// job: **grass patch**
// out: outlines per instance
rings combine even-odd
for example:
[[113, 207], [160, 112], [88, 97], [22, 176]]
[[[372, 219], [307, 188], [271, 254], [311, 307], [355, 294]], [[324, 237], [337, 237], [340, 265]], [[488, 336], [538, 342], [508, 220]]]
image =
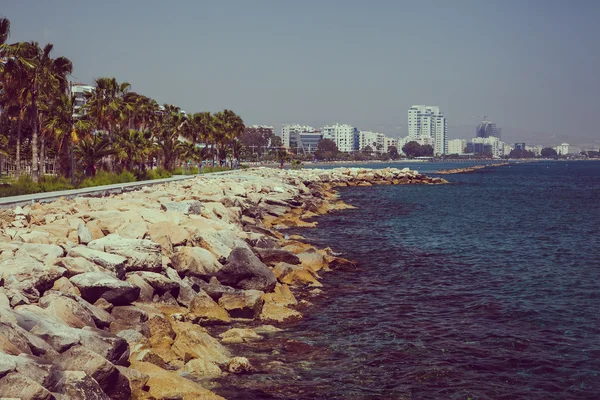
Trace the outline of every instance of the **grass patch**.
[[87, 178], [82, 181], [78, 186], [79, 188], [83, 188], [115, 184], [133, 182], [137, 180], [134, 174], [129, 171], [125, 171], [118, 174], [113, 173], [101, 170], [93, 177]]

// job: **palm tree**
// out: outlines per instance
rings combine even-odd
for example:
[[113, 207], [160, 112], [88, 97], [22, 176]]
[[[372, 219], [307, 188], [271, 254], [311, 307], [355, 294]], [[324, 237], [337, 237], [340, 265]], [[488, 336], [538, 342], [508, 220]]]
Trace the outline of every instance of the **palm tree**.
[[122, 167], [127, 170], [131, 170], [135, 166], [141, 171], [145, 171], [145, 164], [152, 150], [152, 135], [150, 131], [141, 131], [133, 129], [128, 129], [116, 138], [115, 145], [115, 152], [117, 160], [120, 160]]
[[163, 114], [160, 121], [158, 131], [155, 135], [156, 144], [163, 158], [163, 164], [165, 169], [172, 170], [174, 162], [181, 151], [181, 147], [182, 143], [180, 139], [185, 131], [188, 123], [188, 117], [176, 106], [165, 104]]
[[46, 44], [42, 50], [37, 42], [19, 42], [8, 46], [2, 45], [0, 56], [7, 57], [24, 70], [26, 79], [23, 87], [29, 91], [29, 99], [31, 108], [32, 130], [32, 138], [31, 142], [32, 152], [32, 176], [34, 180], [39, 179], [38, 138], [40, 130], [40, 105], [45, 96], [53, 91], [58, 90], [64, 93], [68, 85], [67, 77], [72, 71], [72, 62], [65, 57], [51, 58], [50, 54], [53, 48], [53, 44]]
[[7, 18], [1, 17], [0, 18], [0, 45], [2, 45], [6, 43], [6, 41], [10, 35], [10, 22]]
[[245, 127], [242, 119], [231, 110], [226, 109], [215, 114], [213, 119], [214, 129], [214, 139], [217, 149], [217, 156], [220, 160], [224, 156], [223, 151], [226, 145], [229, 145], [234, 139], [238, 138], [243, 134]]
[[102, 159], [115, 153], [115, 150], [113, 150], [106, 134], [97, 133], [88, 135], [81, 140], [79, 142], [75, 147], [75, 153], [84, 169], [87, 176], [95, 176], [98, 164]]
[[231, 145], [231, 148], [233, 156], [237, 161], [239, 165], [241, 153], [242, 154], [244, 152], [245, 148], [245, 147], [241, 141], [237, 138], [235, 139], [234, 139]]

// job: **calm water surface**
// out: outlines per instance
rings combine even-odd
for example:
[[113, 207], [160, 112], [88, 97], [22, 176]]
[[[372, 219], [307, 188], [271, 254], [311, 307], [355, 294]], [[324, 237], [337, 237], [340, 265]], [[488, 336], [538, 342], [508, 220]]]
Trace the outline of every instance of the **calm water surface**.
[[300, 352], [280, 347], [274, 354], [294, 371], [286, 375], [263, 372], [233, 383], [258, 390], [223, 392], [229, 398], [366, 399], [600, 399], [600, 162], [541, 162], [486, 169], [478, 173], [448, 176], [456, 184], [437, 186], [382, 186], [342, 189], [341, 198], [358, 208], [318, 218], [319, 228], [299, 232], [316, 244], [331, 248], [360, 263], [360, 270], [331, 273], [323, 276], [325, 296], [310, 301], [316, 304], [302, 321], [281, 335], [309, 346]]

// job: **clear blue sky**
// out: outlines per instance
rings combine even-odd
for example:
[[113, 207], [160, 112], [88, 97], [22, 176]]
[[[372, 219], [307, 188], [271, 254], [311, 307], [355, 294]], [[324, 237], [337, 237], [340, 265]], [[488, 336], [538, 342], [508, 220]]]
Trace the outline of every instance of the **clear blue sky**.
[[598, 117], [600, 113], [600, 0], [494, 0], [366, 1], [340, 0], [300, 1], [284, 0], [146, 1], [0, 0], [0, 13], [12, 21], [12, 35], [9, 41], [30, 40], [54, 43], [56, 55], [65, 55], [74, 62], [74, 80], [91, 83], [95, 77], [112, 76], [131, 83], [134, 91], [153, 97], [160, 103], [175, 103], [188, 112], [229, 108], [241, 115], [247, 124], [278, 124], [294, 122], [318, 126], [334, 122], [351, 123], [361, 129], [379, 130], [393, 136], [406, 136], [407, 108], [413, 104], [440, 105], [449, 119], [450, 137], [471, 137], [480, 115], [488, 115], [502, 127], [505, 139], [554, 143], [567, 138], [573, 143], [590, 143], [600, 140]]

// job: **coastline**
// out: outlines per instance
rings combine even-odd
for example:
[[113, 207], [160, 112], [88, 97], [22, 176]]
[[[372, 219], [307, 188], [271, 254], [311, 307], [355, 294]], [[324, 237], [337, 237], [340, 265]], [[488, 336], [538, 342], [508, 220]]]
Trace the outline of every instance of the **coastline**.
[[[56, 394], [78, 399], [77, 393], [107, 394], [113, 398], [223, 398], [211, 392], [216, 380], [228, 374], [249, 373], [255, 370], [251, 360], [232, 352], [227, 346], [259, 341], [302, 317], [302, 309], [311, 305], [307, 300], [297, 301], [301, 293], [321, 294], [320, 272], [353, 267], [354, 262], [336, 256], [330, 249], [318, 249], [302, 241], [301, 237], [280, 232], [291, 227], [316, 227], [312, 217], [352, 207], [337, 199], [336, 186], [370, 186], [380, 184], [442, 184], [447, 182], [405, 169], [385, 169], [281, 170], [261, 168], [222, 176], [205, 176], [182, 182], [158, 185], [137, 191], [100, 198], [76, 198], [0, 211], [0, 269], [3, 285], [0, 289], [0, 318], [8, 341], [0, 346], [0, 361], [7, 366], [0, 375], [0, 395], [6, 398], [30, 389], [39, 399]], [[30, 374], [34, 369], [48, 374]]]

